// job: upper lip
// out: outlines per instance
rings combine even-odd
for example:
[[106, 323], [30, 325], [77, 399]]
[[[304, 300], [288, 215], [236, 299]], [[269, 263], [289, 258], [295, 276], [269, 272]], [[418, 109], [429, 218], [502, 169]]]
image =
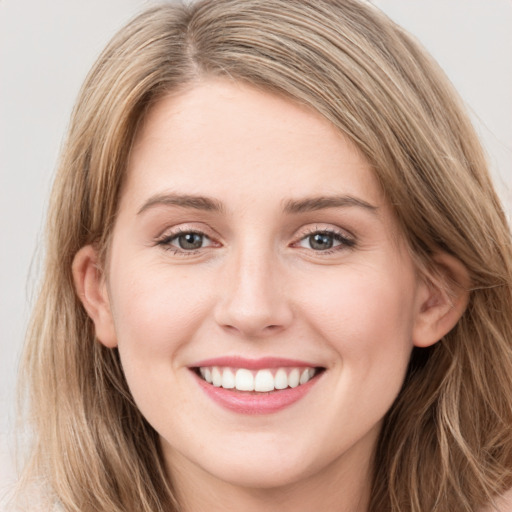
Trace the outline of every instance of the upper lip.
[[266, 357], [254, 359], [250, 359], [238, 356], [224, 356], [221, 357], [206, 359], [190, 365], [191, 368], [206, 367], [212, 367], [214, 366], [221, 367], [242, 368], [254, 370], [274, 368], [285, 367], [308, 367], [312, 368], [319, 367], [317, 364], [301, 360], [292, 359], [277, 357]]

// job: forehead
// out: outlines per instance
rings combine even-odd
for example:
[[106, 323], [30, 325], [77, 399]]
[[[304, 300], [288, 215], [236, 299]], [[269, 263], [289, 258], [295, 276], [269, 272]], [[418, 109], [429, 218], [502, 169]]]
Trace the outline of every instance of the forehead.
[[248, 85], [221, 80], [208, 80], [196, 84], [180, 94], [167, 96], [158, 101], [148, 113], [136, 136], [129, 161], [125, 191], [131, 195], [141, 196], [169, 189], [178, 192], [223, 196], [228, 191], [235, 191], [248, 199], [263, 195], [268, 199], [280, 194], [289, 196], [326, 195], [335, 192], [354, 195], [363, 193], [372, 202], [382, 201], [382, 194], [368, 162], [355, 145], [328, 121], [312, 109], [271, 93], [265, 92]]

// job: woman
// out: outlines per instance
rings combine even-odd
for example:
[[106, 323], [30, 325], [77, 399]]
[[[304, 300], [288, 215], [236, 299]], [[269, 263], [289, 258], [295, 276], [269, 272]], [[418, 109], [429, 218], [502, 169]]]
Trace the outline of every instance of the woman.
[[498, 498], [512, 486], [512, 437], [511, 274], [510, 234], [475, 135], [443, 73], [403, 31], [371, 6], [354, 1], [216, 0], [181, 6], [170, 5], [152, 8], [121, 30], [97, 61], [80, 94], [52, 196], [45, 277], [28, 338], [24, 376], [29, 383], [35, 441], [25, 481], [42, 481], [50, 503], [66, 510], [150, 511], [247, 510], [448, 511], [507, 510]]

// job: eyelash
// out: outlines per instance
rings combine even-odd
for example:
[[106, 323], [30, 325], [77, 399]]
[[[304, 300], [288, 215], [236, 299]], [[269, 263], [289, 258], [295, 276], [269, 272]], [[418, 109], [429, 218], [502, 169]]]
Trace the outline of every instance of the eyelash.
[[315, 228], [308, 231], [302, 235], [298, 241], [293, 243], [292, 245], [296, 245], [302, 241], [315, 235], [326, 235], [331, 237], [335, 242], [339, 242], [339, 245], [328, 249], [320, 250], [316, 251], [312, 249], [315, 253], [322, 255], [329, 255], [341, 251], [354, 248], [356, 244], [356, 240], [342, 232], [334, 229], [325, 229]]
[[169, 251], [176, 255], [185, 257], [194, 255], [201, 251], [204, 247], [192, 250], [187, 250], [176, 247], [171, 245], [173, 241], [178, 239], [180, 236], [189, 235], [197, 235], [202, 237], [205, 239], [212, 240], [205, 233], [199, 230], [177, 228], [173, 233], [164, 235], [164, 236], [156, 240], [156, 245], [161, 246], [164, 250]]
[[[317, 228], [306, 231], [297, 241], [292, 243], [291, 246], [296, 246], [301, 242], [315, 235], [324, 235], [332, 237], [334, 242], [339, 242], [339, 244], [328, 249], [320, 250], [308, 249], [320, 255], [329, 255], [339, 251], [350, 249], [356, 247], [356, 240], [340, 231], [332, 229], [320, 229]], [[162, 247], [165, 251], [170, 251], [174, 254], [180, 256], [192, 256], [210, 246], [189, 250], [176, 247], [170, 244], [181, 236], [188, 235], [197, 235], [206, 239], [215, 244], [211, 238], [203, 232], [199, 230], [178, 228], [173, 232], [155, 240], [155, 244]]]

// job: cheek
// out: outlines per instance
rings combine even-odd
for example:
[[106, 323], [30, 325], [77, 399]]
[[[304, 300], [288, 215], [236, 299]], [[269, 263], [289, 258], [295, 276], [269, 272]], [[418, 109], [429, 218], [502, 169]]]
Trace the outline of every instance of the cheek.
[[210, 309], [211, 298], [206, 292], [209, 288], [205, 276], [192, 276], [185, 267], [171, 269], [170, 265], [154, 264], [139, 261], [116, 269], [111, 274], [111, 289], [116, 291], [111, 298], [119, 353], [127, 382], [133, 397], [142, 414], [162, 429], [174, 412], [187, 407], [188, 394], [180, 378], [180, 371], [184, 371], [182, 353], [198, 333], [197, 326], [204, 322], [205, 313]]
[[191, 274], [190, 270], [184, 267], [172, 268], [168, 265], [158, 263], [147, 265], [136, 262], [124, 269], [120, 268], [112, 275], [112, 289], [116, 291], [112, 298], [114, 321], [121, 355], [126, 360], [126, 364], [131, 364], [136, 361], [140, 364], [150, 363], [155, 357], [168, 364], [171, 356], [175, 361], [181, 347], [192, 339], [197, 326], [201, 321], [211, 302], [207, 275]]
[[412, 273], [396, 271], [383, 272], [382, 268], [394, 268], [381, 266], [377, 268], [369, 266], [358, 269], [351, 268], [332, 276], [327, 275], [315, 280], [315, 287], [302, 292], [304, 310], [309, 323], [340, 356], [341, 365], [347, 362], [360, 367], [361, 372], [370, 374], [377, 367], [377, 375], [384, 366], [383, 362], [389, 360], [388, 368], [397, 369], [397, 365], [406, 365], [412, 348], [412, 331], [414, 323], [414, 281]]

